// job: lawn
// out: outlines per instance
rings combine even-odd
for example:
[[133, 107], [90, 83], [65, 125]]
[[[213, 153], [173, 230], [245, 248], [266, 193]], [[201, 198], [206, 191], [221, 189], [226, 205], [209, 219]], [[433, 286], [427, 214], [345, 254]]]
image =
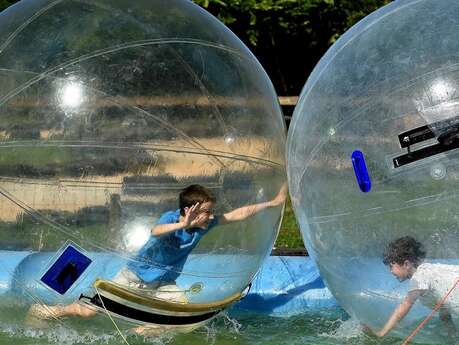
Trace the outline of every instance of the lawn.
[[275, 248], [286, 248], [293, 249], [304, 248], [303, 242], [299, 228], [293, 211], [291, 201], [288, 197], [283, 219], [278, 237], [275, 244]]

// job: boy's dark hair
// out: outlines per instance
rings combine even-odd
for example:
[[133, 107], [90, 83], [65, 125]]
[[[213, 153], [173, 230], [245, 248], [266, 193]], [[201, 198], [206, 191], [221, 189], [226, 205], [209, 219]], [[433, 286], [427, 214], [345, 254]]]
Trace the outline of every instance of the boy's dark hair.
[[406, 236], [397, 239], [391, 242], [386, 248], [384, 253], [383, 262], [386, 266], [394, 263], [401, 265], [407, 260], [417, 267], [425, 257], [426, 253], [423, 248], [423, 245], [412, 237]]
[[207, 202], [211, 202], [215, 203], [216, 200], [214, 196], [211, 191], [204, 187], [198, 184], [194, 184], [187, 187], [182, 190], [179, 196], [179, 203], [180, 213], [183, 217], [185, 214], [185, 208], [188, 207], [188, 208], [194, 205], [199, 202], [201, 204]]

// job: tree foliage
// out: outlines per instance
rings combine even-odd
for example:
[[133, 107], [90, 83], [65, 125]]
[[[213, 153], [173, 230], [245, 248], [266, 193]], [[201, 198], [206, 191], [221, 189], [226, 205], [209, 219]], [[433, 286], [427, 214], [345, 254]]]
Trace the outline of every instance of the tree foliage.
[[[320, 58], [334, 41], [351, 26], [366, 15], [392, 0], [194, 0], [195, 3], [203, 7], [217, 17], [233, 31], [254, 53], [268, 72], [279, 94], [290, 95], [298, 95], [307, 77]], [[0, 11], [16, 2], [16, 0], [0, 0]]]
[[0, 10], [2, 10], [13, 4], [17, 2], [19, 0], [0, 0]]
[[391, 1], [389, 0], [194, 0], [194, 2], [203, 7], [216, 16], [232, 30], [256, 55], [269, 74], [279, 94], [298, 95], [307, 77], [320, 58], [334, 41], [351, 26], [371, 12]]

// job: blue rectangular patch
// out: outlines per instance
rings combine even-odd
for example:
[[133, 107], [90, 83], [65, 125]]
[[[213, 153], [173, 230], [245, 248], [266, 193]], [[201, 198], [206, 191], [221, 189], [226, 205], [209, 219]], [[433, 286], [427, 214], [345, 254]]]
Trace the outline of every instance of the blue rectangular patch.
[[90, 264], [93, 261], [87, 257], [74, 247], [72, 245], [68, 245], [62, 253], [56, 260], [42, 277], [41, 281], [60, 294], [65, 294], [68, 290], [83, 273]]

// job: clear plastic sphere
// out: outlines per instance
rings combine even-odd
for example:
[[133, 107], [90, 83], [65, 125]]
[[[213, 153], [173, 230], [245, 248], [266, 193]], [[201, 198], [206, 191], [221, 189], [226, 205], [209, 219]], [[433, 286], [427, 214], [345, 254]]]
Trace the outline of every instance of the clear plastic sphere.
[[[457, 268], [459, 263], [459, 233], [458, 224], [459, 204], [457, 198], [459, 151], [457, 131], [459, 127], [459, 43], [457, 39], [459, 23], [459, 2], [452, 0], [416, 0], [412, 1], [396, 1], [371, 14], [349, 30], [333, 45], [316, 66], [303, 89], [290, 126], [287, 143], [289, 188], [306, 246], [315, 259], [328, 286], [344, 308], [354, 317], [376, 329], [382, 326], [409, 290], [410, 280], [400, 283], [383, 263], [384, 251], [390, 242], [409, 235], [422, 244], [427, 254], [426, 262], [447, 264]], [[418, 301], [392, 334], [407, 336], [431, 310]], [[427, 341], [447, 335], [437, 315], [415, 336], [417, 341]], [[447, 302], [457, 326], [459, 293], [457, 288]], [[443, 282], [445, 294], [457, 277], [449, 276], [452, 280]]]
[[[216, 216], [246, 205], [261, 203], [274, 199], [284, 182], [285, 166], [284, 162], [285, 126], [275, 92], [264, 70], [242, 42], [214, 17], [189, 1], [167, 0], [59, 0], [25, 0], [11, 7], [0, 15], [0, 164], [0, 196], [1, 259], [9, 263], [1, 272], [2, 291], [35, 303], [55, 304], [76, 301], [82, 292], [91, 291], [95, 278], [111, 280], [126, 263], [136, 259], [136, 254], [151, 236], [151, 230], [161, 213], [178, 209], [179, 192], [187, 185], [199, 184], [212, 191], [216, 198]], [[217, 227], [204, 236], [190, 255], [184, 267], [173, 267], [157, 262], [143, 262], [152, 267], [179, 273], [176, 283], [191, 304], [218, 302], [244, 290], [269, 252], [277, 234], [283, 207], [279, 206], [263, 210], [244, 220]], [[65, 294], [58, 294], [43, 283], [42, 278], [69, 244], [91, 259], [91, 264]]]

